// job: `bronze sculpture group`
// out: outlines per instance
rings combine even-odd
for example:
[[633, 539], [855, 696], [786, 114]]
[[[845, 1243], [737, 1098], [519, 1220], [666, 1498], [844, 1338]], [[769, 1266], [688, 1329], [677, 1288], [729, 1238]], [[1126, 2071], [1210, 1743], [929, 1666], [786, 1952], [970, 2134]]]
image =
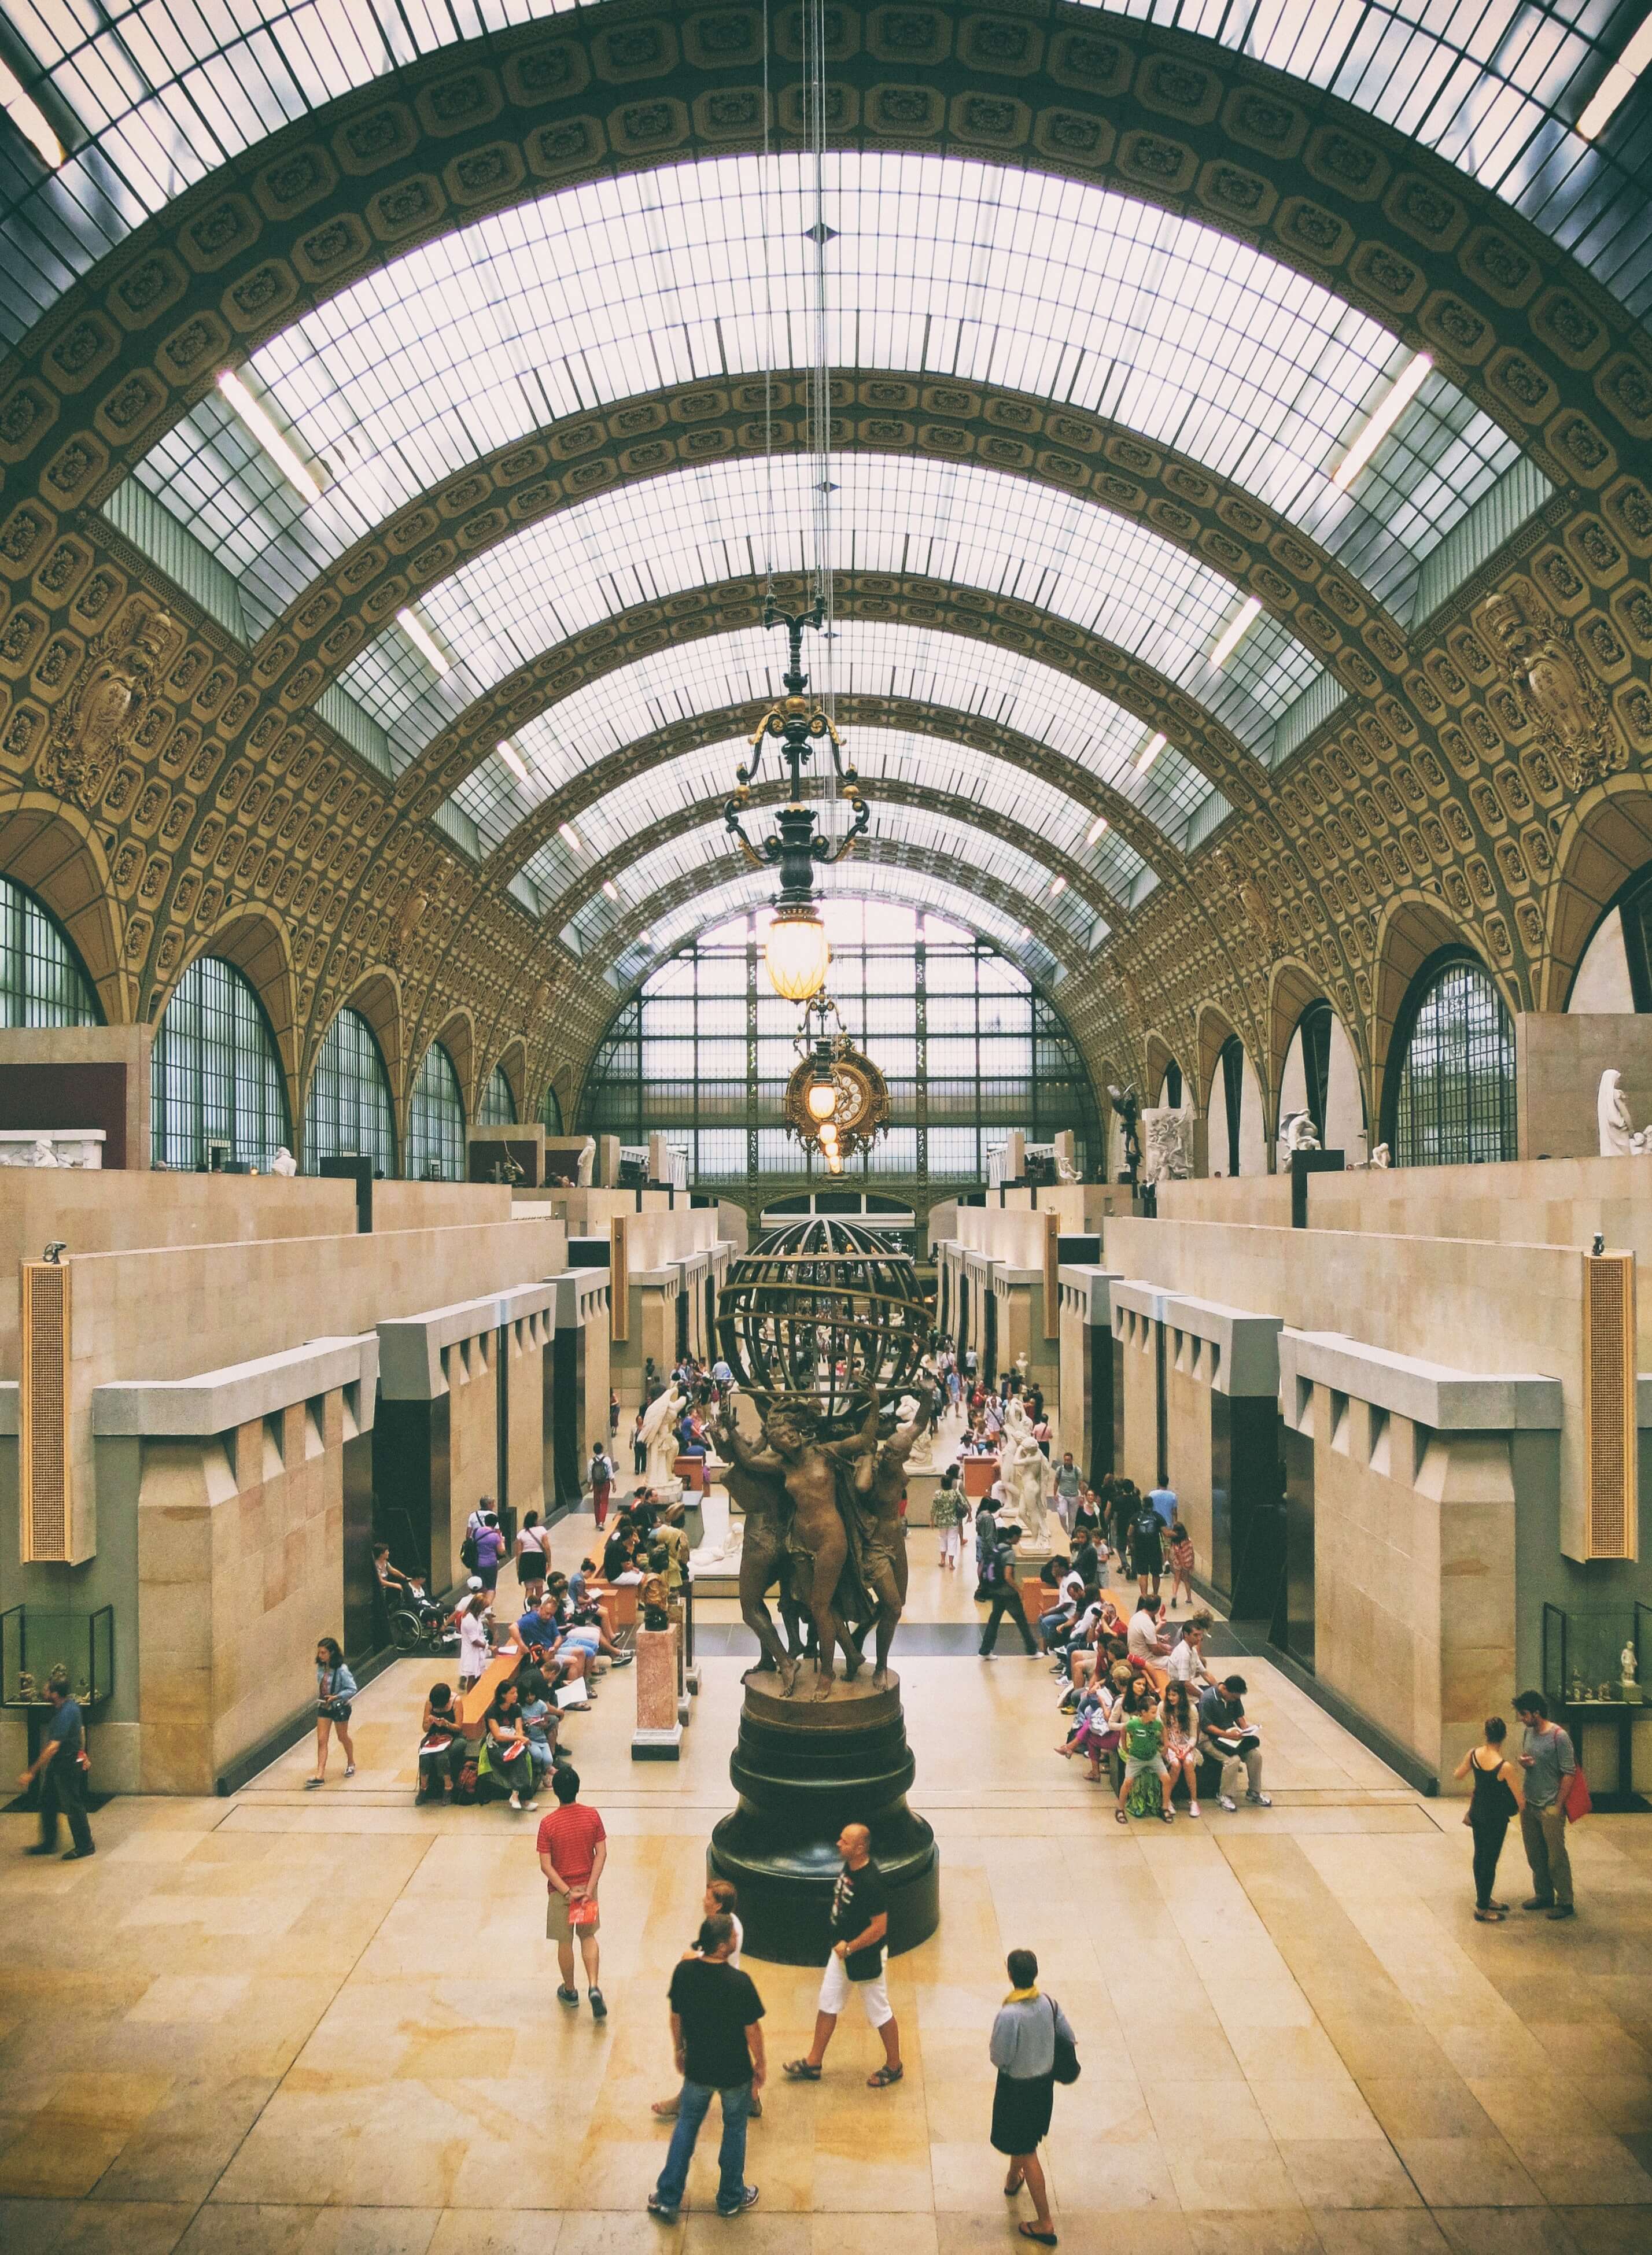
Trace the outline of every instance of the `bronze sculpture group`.
[[[765, 1667], [778, 1675], [784, 1697], [795, 1696], [808, 1642], [816, 1647], [815, 1700], [832, 1697], [836, 1652], [843, 1652], [844, 1680], [852, 1682], [864, 1663], [861, 1643], [875, 1630], [875, 1689], [889, 1685], [889, 1653], [905, 1601], [908, 1569], [900, 1508], [910, 1451], [933, 1415], [933, 1396], [924, 1394], [910, 1423], [896, 1425], [872, 1389], [861, 1425], [846, 1438], [822, 1438], [815, 1405], [806, 1398], [785, 1397], [772, 1403], [764, 1417], [763, 1443], [756, 1445], [739, 1431], [733, 1412], [726, 1413], [716, 1431], [728, 1465], [724, 1484], [746, 1516], [740, 1574], [741, 1613], [759, 1640]], [[767, 1603], [768, 1591], [777, 1583], [785, 1641], [777, 1631]]]

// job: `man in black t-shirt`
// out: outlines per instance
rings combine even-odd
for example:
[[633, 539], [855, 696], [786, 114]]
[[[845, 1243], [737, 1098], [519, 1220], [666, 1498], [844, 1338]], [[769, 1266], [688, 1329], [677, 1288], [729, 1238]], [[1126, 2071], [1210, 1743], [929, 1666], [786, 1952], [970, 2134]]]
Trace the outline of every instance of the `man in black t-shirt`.
[[62, 1860], [81, 1859], [95, 1853], [87, 1814], [81, 1709], [63, 1680], [49, 1677], [46, 1688], [52, 1711], [45, 1744], [38, 1760], [22, 1774], [18, 1781], [25, 1790], [38, 1775], [41, 1781], [39, 1808], [39, 1841], [24, 1852], [32, 1857], [50, 1856], [56, 1851], [60, 1810], [67, 1819], [73, 1844]]
[[744, 2180], [747, 2122], [754, 2092], [765, 2080], [766, 2064], [761, 2025], [764, 2007], [750, 1977], [728, 1962], [736, 1946], [734, 1922], [725, 1913], [702, 1921], [696, 1954], [678, 1962], [668, 1991], [675, 2061], [683, 2080], [678, 2115], [665, 2163], [647, 2204], [649, 2212], [665, 2221], [674, 2221], [685, 2195], [689, 2167], [714, 2092], [721, 2097], [723, 2129], [719, 2154], [720, 2179], [717, 2204], [720, 2214], [731, 2217], [756, 2204], [759, 2189]]
[[1150, 1595], [1157, 1598], [1163, 1564], [1163, 1522], [1150, 1501], [1140, 1498], [1129, 1527], [1130, 1568], [1138, 1579], [1139, 1592], [1143, 1598]]
[[885, 2063], [868, 2078], [868, 2087], [881, 2089], [903, 2080], [898, 2028], [889, 1999], [884, 1967], [889, 1895], [886, 1880], [870, 1855], [870, 1835], [865, 1824], [846, 1825], [836, 1844], [845, 1861], [834, 1888], [830, 1922], [833, 1947], [821, 1985], [813, 2041], [806, 2056], [786, 2063], [783, 2071], [790, 2080], [819, 2081], [827, 2045], [852, 1991], [858, 1993], [869, 2024], [878, 2031], [884, 2048]]

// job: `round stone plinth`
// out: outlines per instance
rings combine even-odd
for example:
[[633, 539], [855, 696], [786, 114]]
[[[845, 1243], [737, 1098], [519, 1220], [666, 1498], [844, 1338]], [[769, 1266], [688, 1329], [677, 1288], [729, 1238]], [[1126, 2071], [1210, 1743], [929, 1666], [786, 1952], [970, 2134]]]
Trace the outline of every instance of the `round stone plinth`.
[[896, 1955], [925, 1940], [938, 1923], [938, 1862], [932, 1830], [905, 1802], [916, 1770], [905, 1734], [898, 1679], [874, 1690], [868, 1668], [852, 1684], [835, 1679], [827, 1697], [816, 1697], [819, 1677], [812, 1667], [801, 1671], [792, 1697], [784, 1697], [776, 1675], [749, 1674], [731, 1776], [740, 1803], [714, 1830], [707, 1859], [709, 1876], [729, 1879], [737, 1888], [747, 1950], [757, 1957], [784, 1963], [823, 1965], [830, 1949], [829, 1918], [832, 1893], [843, 1861], [835, 1844], [846, 1823], [868, 1824], [873, 1855], [890, 1888], [889, 1948]]

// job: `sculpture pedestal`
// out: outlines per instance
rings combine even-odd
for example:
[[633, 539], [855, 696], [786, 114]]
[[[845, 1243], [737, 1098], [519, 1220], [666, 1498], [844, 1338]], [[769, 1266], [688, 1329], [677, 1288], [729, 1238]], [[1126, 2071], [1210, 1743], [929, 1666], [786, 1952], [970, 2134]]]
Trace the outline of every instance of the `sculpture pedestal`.
[[631, 1742], [632, 1760], [679, 1760], [682, 1727], [678, 1716], [678, 1628], [675, 1625], [661, 1630], [642, 1628], [637, 1632], [636, 1671], [636, 1725]]
[[777, 1675], [749, 1674], [737, 1745], [729, 1770], [741, 1802], [714, 1830], [707, 1858], [708, 1875], [729, 1879], [737, 1886], [747, 1951], [770, 1963], [821, 1965], [830, 1952], [829, 1907], [842, 1859], [835, 1844], [845, 1823], [865, 1823], [871, 1831], [871, 1851], [891, 1890], [888, 1948], [896, 1955], [924, 1941], [939, 1923], [938, 1858], [931, 1828], [905, 1803], [916, 1770], [904, 1731], [898, 1677], [884, 1690], [874, 1690], [868, 1668], [853, 1685], [835, 1681], [829, 1699], [815, 1700], [816, 1670], [803, 1668], [792, 1698], [782, 1697]]

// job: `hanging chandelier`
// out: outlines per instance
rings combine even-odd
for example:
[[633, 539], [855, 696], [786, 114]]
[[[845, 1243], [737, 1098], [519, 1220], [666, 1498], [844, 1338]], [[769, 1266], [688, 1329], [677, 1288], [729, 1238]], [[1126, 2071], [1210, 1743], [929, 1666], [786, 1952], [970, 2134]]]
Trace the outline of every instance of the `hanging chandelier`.
[[841, 1174], [845, 1160], [869, 1149], [888, 1125], [890, 1109], [887, 1084], [880, 1069], [848, 1040], [834, 1002], [822, 990], [810, 1001], [798, 1041], [799, 1061], [789, 1078], [783, 1102], [783, 1114], [788, 1129], [822, 1159], [829, 1174]]
[[[839, 734], [825, 706], [806, 694], [810, 679], [803, 666], [801, 644], [804, 628], [820, 629], [826, 614], [822, 598], [801, 615], [782, 613], [770, 597], [765, 608], [765, 625], [784, 624], [789, 637], [789, 664], [783, 681], [786, 693], [767, 710], [751, 740], [753, 757], [737, 769], [737, 789], [725, 804], [726, 823], [752, 868], [777, 867], [782, 882], [765, 943], [765, 961], [776, 993], [790, 1001], [807, 1002], [821, 993], [831, 952], [812, 878], [815, 863], [829, 865], [846, 858], [867, 827], [870, 813], [854, 767], [844, 764]], [[789, 769], [791, 799], [778, 815], [778, 831], [753, 846], [741, 819], [749, 804], [766, 743], [777, 739], [780, 757]], [[803, 770], [822, 742], [829, 747], [833, 777], [855, 812], [849, 832], [835, 845], [817, 830], [814, 810], [804, 804]]]

